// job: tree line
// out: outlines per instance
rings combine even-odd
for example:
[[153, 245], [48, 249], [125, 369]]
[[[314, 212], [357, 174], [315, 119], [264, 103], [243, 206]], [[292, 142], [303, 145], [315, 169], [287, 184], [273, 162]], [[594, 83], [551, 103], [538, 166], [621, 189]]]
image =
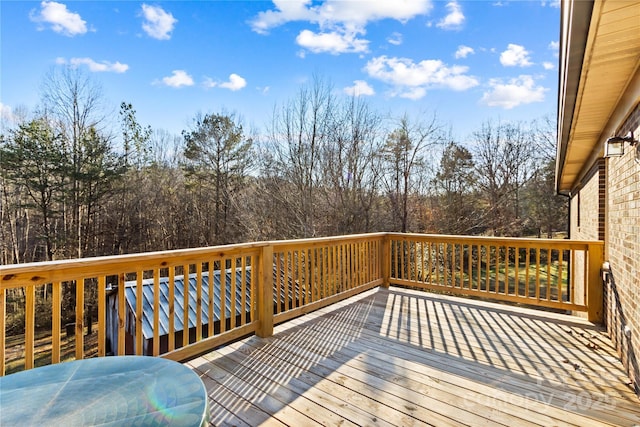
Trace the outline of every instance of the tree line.
[[139, 124], [133, 104], [122, 102], [115, 126], [104, 113], [104, 97], [97, 83], [73, 68], [58, 68], [44, 78], [41, 106], [4, 124], [0, 139], [0, 263], [5, 264], [194, 247], [247, 241], [311, 237], [379, 231], [542, 237], [566, 230], [567, 201], [554, 192], [555, 123], [547, 117], [527, 123], [486, 122], [464, 142], [455, 140], [435, 115], [387, 117], [374, 110], [363, 98], [336, 95], [330, 83], [319, 77], [299, 88], [296, 95], [275, 107], [269, 122], [262, 131], [246, 130], [238, 114], [226, 112], [199, 114], [179, 136]]

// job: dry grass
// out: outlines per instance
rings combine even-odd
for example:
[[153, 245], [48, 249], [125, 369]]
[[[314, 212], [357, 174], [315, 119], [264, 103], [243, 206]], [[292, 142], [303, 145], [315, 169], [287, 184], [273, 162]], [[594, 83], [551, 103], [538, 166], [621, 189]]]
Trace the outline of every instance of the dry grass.
[[[5, 374], [8, 374], [24, 370], [25, 342], [24, 334], [7, 337], [5, 349]], [[51, 364], [52, 340], [52, 336], [50, 331], [36, 332], [34, 347], [34, 364], [36, 367]], [[67, 361], [75, 359], [75, 336], [68, 337], [63, 331], [60, 335], [60, 361]], [[97, 333], [97, 323], [94, 323], [91, 334], [86, 334], [87, 329], [85, 327], [84, 346], [84, 358], [96, 357], [98, 340]]]

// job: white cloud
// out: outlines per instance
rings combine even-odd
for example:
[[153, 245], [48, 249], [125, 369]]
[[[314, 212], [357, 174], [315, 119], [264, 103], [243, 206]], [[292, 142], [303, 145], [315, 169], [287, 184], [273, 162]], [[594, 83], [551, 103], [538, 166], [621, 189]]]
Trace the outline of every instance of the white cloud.
[[13, 121], [14, 119], [14, 115], [12, 109], [9, 105], [4, 104], [0, 101], [0, 120], [5, 121]]
[[85, 22], [78, 13], [70, 12], [65, 4], [49, 1], [43, 1], [40, 5], [41, 9], [37, 13], [35, 9], [30, 12], [30, 19], [34, 22], [44, 24], [49, 24], [53, 31], [71, 37], [79, 34], [83, 34], [87, 32], [86, 20]]
[[374, 90], [366, 81], [362, 80], [355, 80], [353, 86], [343, 88], [345, 93], [350, 96], [371, 96], [375, 94]]
[[368, 22], [386, 19], [393, 19], [404, 22], [417, 16], [427, 14], [432, 8], [432, 0], [406, 0], [392, 1], [364, 0], [360, 1], [326, 0], [319, 4], [315, 4], [310, 0], [274, 0], [274, 9], [259, 13], [250, 23], [253, 30], [262, 34], [266, 33], [271, 29], [292, 21], [306, 21], [320, 25], [320, 29], [333, 28], [337, 25], [348, 29], [363, 28]]
[[[317, 30], [305, 29], [298, 34], [296, 41], [299, 45], [314, 53], [330, 53], [334, 54], [367, 52], [369, 41], [361, 38], [366, 32], [366, 25], [371, 22], [386, 19], [393, 19], [401, 22], [405, 22], [417, 16], [427, 14], [432, 8], [432, 0], [403, 0], [393, 1], [363, 0], [359, 1], [327, 0], [317, 2], [310, 0], [273, 0], [274, 9], [261, 12], [249, 23], [254, 31], [261, 34], [267, 34], [271, 29], [290, 22], [297, 21], [306, 22], [318, 26]], [[402, 39], [394, 35], [388, 41], [393, 44], [399, 44]]]
[[520, 105], [543, 101], [545, 93], [548, 89], [541, 86], [536, 86], [533, 77], [529, 75], [520, 75], [519, 77], [511, 79], [506, 83], [499, 79], [491, 79], [489, 82], [490, 90], [484, 93], [481, 102], [491, 107], [500, 107], [506, 109], [511, 109]]
[[349, 34], [336, 32], [314, 33], [309, 30], [302, 30], [296, 39], [297, 44], [306, 49], [314, 53], [328, 53], [335, 54], [355, 52], [366, 52], [368, 49], [368, 40], [358, 39], [356, 33]]
[[228, 89], [232, 91], [236, 91], [241, 89], [246, 86], [246, 80], [240, 76], [234, 73], [229, 75], [229, 81], [225, 82], [219, 84], [219, 87]]
[[560, 8], [560, 0], [556, 0], [546, 1], [544, 0], [540, 2], [543, 7], [548, 5], [550, 7], [556, 8]]
[[174, 18], [172, 14], [167, 12], [159, 6], [151, 6], [143, 3], [142, 8], [142, 14], [145, 20], [142, 25], [143, 30], [151, 37], [160, 40], [169, 40], [175, 25], [178, 21]]
[[123, 64], [119, 62], [111, 63], [113, 62], [105, 61], [97, 62], [92, 59], [87, 57], [83, 58], [71, 58], [68, 62], [65, 58], [59, 57], [55, 59], [57, 64], [69, 64], [73, 67], [76, 68], [82, 65], [86, 65], [91, 72], [109, 72], [122, 73], [126, 72], [129, 68], [128, 64]]
[[380, 56], [369, 61], [364, 68], [370, 77], [380, 80], [395, 87], [392, 95], [414, 99], [423, 98], [428, 88], [445, 88], [457, 91], [462, 91], [478, 85], [478, 81], [475, 77], [467, 75], [468, 67], [462, 66], [448, 66], [439, 60], [425, 60], [415, 63], [411, 59]]
[[465, 17], [463, 13], [460, 5], [455, 1], [450, 1], [446, 6], [449, 11], [448, 15], [446, 16], [435, 25], [438, 27], [447, 30], [452, 30], [459, 29], [465, 21]]
[[393, 45], [401, 45], [403, 42], [403, 37], [401, 33], [395, 32], [394, 32], [387, 38], [387, 42]]
[[475, 53], [474, 49], [468, 46], [462, 45], [460, 45], [454, 55], [456, 59], [465, 58], [470, 54], [474, 54]]
[[527, 51], [523, 46], [515, 44], [508, 44], [507, 50], [503, 51], [500, 56], [500, 61], [503, 66], [517, 66], [524, 67], [532, 65], [529, 56], [530, 52]]
[[551, 41], [548, 46], [548, 49], [551, 50], [556, 58], [559, 57], [559, 49], [560, 43], [557, 41]]
[[190, 86], [194, 85], [194, 80], [186, 71], [182, 70], [173, 70], [172, 75], [168, 76], [162, 78], [161, 83], [167, 86], [177, 88], [185, 86]]
[[553, 63], [544, 61], [543, 64], [542, 64], [545, 70], [552, 70], [556, 67], [555, 66]]
[[423, 87], [413, 87], [415, 88], [410, 88], [400, 92], [397, 94], [399, 97], [413, 100], [417, 100], [423, 98], [426, 94], [427, 93], [425, 88]]

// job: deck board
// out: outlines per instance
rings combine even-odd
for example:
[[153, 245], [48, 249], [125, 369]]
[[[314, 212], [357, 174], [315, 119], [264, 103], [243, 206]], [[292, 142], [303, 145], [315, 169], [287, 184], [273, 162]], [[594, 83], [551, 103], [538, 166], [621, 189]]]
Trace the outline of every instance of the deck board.
[[277, 326], [272, 337], [264, 338], [253, 336], [208, 353], [187, 363], [204, 379], [210, 398], [211, 425], [373, 425], [388, 426], [427, 425], [503, 425], [508, 426], [547, 425], [640, 425], [640, 402], [627, 383], [625, 372], [604, 331], [581, 318], [535, 310], [392, 287], [378, 288]]

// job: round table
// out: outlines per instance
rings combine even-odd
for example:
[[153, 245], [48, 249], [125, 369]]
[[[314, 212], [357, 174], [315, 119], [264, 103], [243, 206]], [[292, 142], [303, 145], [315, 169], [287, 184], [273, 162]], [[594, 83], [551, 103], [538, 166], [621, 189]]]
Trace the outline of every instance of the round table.
[[204, 385], [196, 373], [180, 363], [161, 358], [138, 356], [120, 356], [88, 359], [51, 365], [0, 377], [0, 426], [51, 425], [67, 426], [90, 425], [200, 426], [207, 423], [207, 395]]

